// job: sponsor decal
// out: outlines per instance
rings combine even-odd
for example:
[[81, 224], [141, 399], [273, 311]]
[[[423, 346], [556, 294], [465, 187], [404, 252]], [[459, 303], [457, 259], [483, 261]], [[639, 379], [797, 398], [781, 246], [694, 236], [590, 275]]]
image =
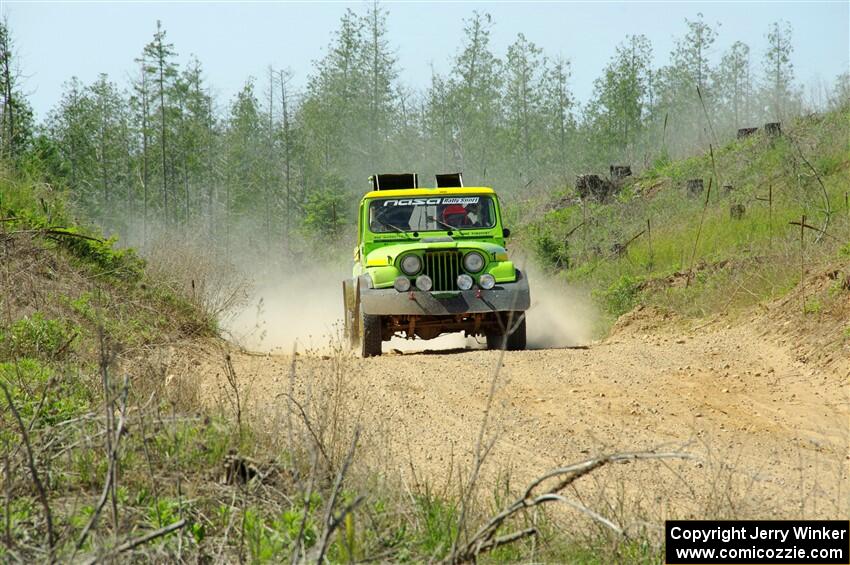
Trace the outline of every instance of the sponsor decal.
[[420, 206], [443, 205], [466, 205], [479, 203], [481, 197], [443, 197], [421, 198], [387, 199], [383, 201], [383, 207], [400, 206]]

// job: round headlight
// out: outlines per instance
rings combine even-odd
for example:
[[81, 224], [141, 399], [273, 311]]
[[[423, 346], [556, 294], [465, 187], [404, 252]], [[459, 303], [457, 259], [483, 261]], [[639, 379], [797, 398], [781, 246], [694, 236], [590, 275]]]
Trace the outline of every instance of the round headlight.
[[479, 279], [479, 284], [483, 289], [487, 290], [492, 289], [495, 285], [495, 279], [492, 274], [487, 273], [482, 275]]
[[413, 275], [419, 272], [421, 269], [422, 264], [420, 258], [416, 255], [410, 254], [402, 258], [400, 265], [401, 269], [404, 273], [409, 275]]
[[404, 276], [400, 276], [395, 279], [393, 287], [399, 292], [406, 292], [410, 290], [411, 284], [410, 280]]
[[432, 287], [432, 282], [431, 278], [426, 275], [421, 275], [417, 277], [415, 284], [417, 288], [422, 291], [430, 291]]
[[457, 278], [457, 285], [460, 290], [470, 290], [473, 285], [473, 278], [466, 274], [460, 274]]
[[466, 270], [471, 273], [476, 273], [482, 270], [484, 266], [485, 262], [484, 258], [480, 253], [474, 252], [470, 252], [464, 256], [463, 261], [463, 265]]

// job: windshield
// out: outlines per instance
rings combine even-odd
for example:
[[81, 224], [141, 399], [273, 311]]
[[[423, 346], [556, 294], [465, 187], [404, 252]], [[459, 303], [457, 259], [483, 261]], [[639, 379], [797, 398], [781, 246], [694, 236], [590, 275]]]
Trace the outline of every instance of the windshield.
[[441, 231], [491, 228], [495, 226], [496, 220], [495, 203], [490, 196], [448, 196], [390, 199], [375, 199], [371, 201], [369, 209], [369, 226], [372, 233]]

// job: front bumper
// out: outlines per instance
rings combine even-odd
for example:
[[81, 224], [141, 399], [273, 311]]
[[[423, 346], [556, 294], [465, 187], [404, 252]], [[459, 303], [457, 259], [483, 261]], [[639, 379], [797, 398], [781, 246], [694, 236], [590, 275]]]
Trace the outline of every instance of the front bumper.
[[517, 270], [517, 281], [509, 283], [499, 283], [491, 290], [475, 289], [465, 291], [443, 292], [424, 292], [417, 290], [406, 292], [398, 292], [394, 288], [382, 289], [360, 288], [360, 307], [363, 312], [370, 315], [444, 315], [468, 313], [484, 313], [504, 311], [526, 311], [530, 306], [530, 294], [528, 282], [523, 273]]

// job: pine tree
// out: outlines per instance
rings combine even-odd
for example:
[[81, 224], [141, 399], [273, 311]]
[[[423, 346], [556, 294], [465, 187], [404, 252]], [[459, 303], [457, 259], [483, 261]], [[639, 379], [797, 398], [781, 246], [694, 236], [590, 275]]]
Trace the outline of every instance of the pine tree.
[[134, 120], [137, 136], [141, 136], [141, 153], [139, 157], [141, 161], [142, 207], [142, 245], [146, 247], [148, 239], [150, 170], [150, 142], [151, 138], [150, 121], [150, 85], [146, 61], [143, 57], [135, 61], [139, 64], [139, 76], [133, 83], [133, 94], [130, 99], [130, 105]]
[[716, 94], [717, 100], [723, 107], [723, 112], [727, 117], [723, 120], [727, 125], [727, 134], [747, 124], [752, 117], [750, 102], [753, 94], [752, 81], [752, 73], [750, 59], [750, 49], [744, 42], [736, 41], [724, 54], [713, 79], [713, 90]]
[[568, 173], [569, 149], [571, 141], [575, 134], [576, 125], [573, 113], [574, 100], [569, 88], [568, 82], [570, 77], [570, 62], [559, 56], [545, 70], [542, 87], [543, 92], [542, 109], [547, 137], [544, 147], [548, 148], [548, 156], [547, 161], [554, 172], [558, 173], [561, 183], [565, 181]]
[[166, 33], [158, 19], [157, 24], [157, 30], [152, 41], [143, 50], [144, 71], [150, 76], [150, 82], [153, 86], [151, 99], [157, 102], [158, 140], [160, 175], [163, 215], [166, 225], [170, 224], [176, 216], [176, 205], [172, 211], [169, 203], [170, 181], [171, 171], [168, 165], [173, 157], [170, 153], [169, 132], [174, 111], [171, 106], [171, 90], [178, 73], [176, 65], [173, 60], [176, 56], [173, 44], [166, 43]]
[[115, 84], [109, 81], [107, 75], [101, 74], [96, 82], [87, 89], [87, 95], [91, 102], [91, 115], [90, 122], [95, 131], [95, 152], [97, 164], [97, 184], [100, 188], [101, 195], [97, 206], [100, 218], [110, 227], [118, 226], [119, 220], [113, 213], [124, 208], [113, 204], [115, 199], [124, 200], [125, 191], [121, 188], [131, 181], [127, 176], [129, 155], [126, 151], [129, 113], [125, 100]]
[[714, 94], [710, 91], [709, 79], [714, 73], [709, 64], [709, 56], [717, 36], [717, 31], [703, 20], [703, 15], [698, 12], [696, 20], [685, 20], [688, 32], [678, 40], [670, 56], [671, 63], [660, 70], [655, 77], [656, 106], [653, 113], [659, 121], [663, 116], [665, 123], [669, 117], [670, 129], [675, 136], [675, 143], [670, 144], [685, 153], [692, 150], [705, 147], [712, 139], [713, 126], [710, 121], [714, 111]]
[[177, 161], [178, 176], [183, 188], [183, 217], [185, 225], [192, 224], [201, 213], [202, 188], [212, 186], [211, 171], [213, 167], [213, 158], [211, 151], [216, 133], [213, 128], [212, 101], [205, 89], [201, 64], [194, 56], [173, 84], [172, 94], [177, 106], [175, 114], [178, 126], [175, 131], [174, 144]]
[[769, 119], [780, 120], [789, 113], [799, 109], [799, 92], [795, 91], [793, 84], [794, 80], [794, 68], [790, 58], [793, 52], [792, 29], [788, 22], [774, 22], [770, 27], [767, 37], [768, 41], [768, 48], [765, 54], [763, 63], [765, 80], [764, 89], [764, 94], [769, 110]]
[[283, 233], [287, 251], [291, 251], [291, 234], [292, 214], [294, 205], [293, 192], [293, 165], [296, 149], [296, 138], [292, 121], [292, 95], [289, 83], [292, 76], [291, 72], [287, 70], [281, 70], [278, 75], [280, 90], [281, 117], [280, 124], [280, 131], [282, 155], [282, 161], [285, 193], [284, 208], [285, 220]]
[[649, 107], [649, 76], [651, 56], [651, 46], [646, 36], [629, 36], [626, 41], [617, 46], [614, 56], [605, 68], [601, 77], [595, 81], [594, 96], [587, 108], [587, 117], [591, 123], [596, 148], [612, 148], [616, 151], [607, 155], [608, 160], [622, 156], [625, 149], [635, 144], [643, 130], [643, 119]]
[[538, 151], [542, 144], [541, 134], [544, 128], [542, 109], [543, 78], [545, 71], [542, 50], [527, 40], [523, 34], [519, 34], [515, 42], [508, 47], [504, 69], [505, 73], [504, 80], [505, 89], [504, 102], [508, 144], [505, 150], [521, 163], [520, 180], [527, 182], [536, 175]]
[[476, 12], [465, 22], [464, 31], [465, 42], [455, 60], [449, 83], [449, 97], [453, 126], [455, 133], [453, 141], [459, 158], [459, 165], [462, 170], [472, 172], [469, 176], [485, 182], [489, 175], [493, 175], [496, 162], [492, 143], [501, 121], [501, 62], [490, 49], [490, 34], [493, 23], [490, 14]]
[[368, 118], [367, 94], [370, 90], [365, 66], [363, 20], [350, 10], [346, 10], [325, 56], [317, 63], [315, 72], [309, 77], [306, 93], [298, 113], [298, 121], [304, 133], [302, 138], [306, 146], [302, 159], [302, 194], [298, 197], [303, 203], [307, 195], [303, 193], [307, 186], [326, 186], [332, 176], [352, 176], [365, 179], [370, 173], [369, 154], [369, 130], [365, 122]]
[[363, 65], [367, 82], [364, 86], [368, 92], [368, 122], [364, 125], [369, 134], [369, 148], [368, 163], [372, 171], [384, 167], [381, 154], [389, 137], [395, 114], [396, 93], [394, 89], [394, 84], [397, 78], [396, 60], [390, 49], [386, 38], [387, 20], [387, 12], [379, 6], [378, 1], [374, 0], [368, 11], [362, 19], [362, 26], [365, 31], [364, 44], [362, 48]]
[[8, 20], [4, 16], [0, 23], [0, 98], [3, 102], [0, 106], [0, 150], [3, 156], [14, 161], [20, 158], [28, 148], [32, 140], [34, 126], [32, 110], [24, 95], [19, 91], [20, 71], [17, 67], [14, 47]]

